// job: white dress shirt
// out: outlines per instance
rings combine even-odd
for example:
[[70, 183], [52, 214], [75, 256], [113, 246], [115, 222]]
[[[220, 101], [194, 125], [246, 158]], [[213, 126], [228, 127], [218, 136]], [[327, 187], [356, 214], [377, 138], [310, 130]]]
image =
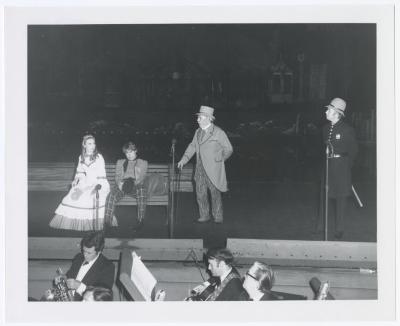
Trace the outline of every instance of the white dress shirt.
[[83, 281], [82, 280], [93, 265], [95, 263], [99, 256], [99, 253], [92, 261], [88, 262], [85, 265], [85, 260], [82, 264], [76, 277], [76, 281], [77, 280], [81, 282], [79, 286], [76, 290], [77, 293], [81, 295], [83, 294], [83, 293], [86, 289], [86, 285], [83, 283], [80, 281]]
[[254, 301], [260, 301], [260, 300], [264, 295], [264, 293], [257, 291], [257, 292], [253, 294], [252, 299]]
[[209, 124], [203, 128], [201, 126], [200, 128], [204, 131], [206, 131], [211, 125], [211, 123]]

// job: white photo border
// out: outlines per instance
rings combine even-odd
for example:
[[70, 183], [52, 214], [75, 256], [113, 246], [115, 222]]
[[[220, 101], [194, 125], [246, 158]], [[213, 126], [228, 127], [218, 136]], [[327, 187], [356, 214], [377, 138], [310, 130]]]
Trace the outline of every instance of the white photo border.
[[[378, 321], [390, 321], [395, 319], [395, 154], [395, 120], [394, 87], [394, 6], [384, 2], [380, 4], [301, 5], [281, 6], [239, 6], [91, 7], [5, 7], [5, 115], [6, 153], [5, 176], [6, 286], [6, 320], [10, 322], [76, 322], [100, 321], [105, 322], [216, 322], [315, 321]], [[35, 302], [27, 302], [28, 279], [27, 274], [27, 213], [27, 29], [27, 25], [94, 24], [139, 24], [163, 23], [377, 23], [377, 165], [378, 169], [377, 184], [378, 208], [377, 215], [378, 271], [378, 300], [279, 302], [268, 302], [268, 309], [263, 302], [206, 302], [202, 303], [164, 302], [145, 303], [141, 302], [117, 302], [89, 305], [73, 302], [67, 305]]]

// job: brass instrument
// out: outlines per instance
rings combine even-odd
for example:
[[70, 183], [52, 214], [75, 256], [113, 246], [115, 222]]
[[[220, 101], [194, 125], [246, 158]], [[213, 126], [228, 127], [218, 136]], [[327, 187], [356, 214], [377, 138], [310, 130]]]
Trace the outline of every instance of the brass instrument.
[[52, 288], [46, 291], [42, 299], [42, 300], [49, 301], [74, 301], [73, 291], [69, 289], [68, 288], [66, 281], [66, 277], [63, 273], [60, 267], [56, 270], [57, 276], [54, 280], [54, 284]]

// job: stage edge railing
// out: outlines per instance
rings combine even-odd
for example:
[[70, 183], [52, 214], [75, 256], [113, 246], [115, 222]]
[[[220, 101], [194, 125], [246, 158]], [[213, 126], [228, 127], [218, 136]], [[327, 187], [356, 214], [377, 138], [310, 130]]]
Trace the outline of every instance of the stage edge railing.
[[377, 269], [377, 247], [376, 243], [359, 242], [310, 241], [286, 240], [238, 239], [227, 238], [227, 247], [232, 251], [237, 263], [246, 264], [250, 264], [256, 260], [262, 261], [271, 265], [294, 266], [331, 267], [338, 268], [352, 268], [373, 269]]

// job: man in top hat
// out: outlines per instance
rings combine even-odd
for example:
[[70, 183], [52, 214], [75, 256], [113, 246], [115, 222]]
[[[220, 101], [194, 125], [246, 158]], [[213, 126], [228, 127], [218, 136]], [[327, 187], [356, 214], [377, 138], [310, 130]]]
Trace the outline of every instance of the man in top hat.
[[214, 118], [214, 109], [207, 106], [201, 106], [200, 110], [197, 114], [197, 120], [199, 127], [196, 131], [192, 140], [178, 164], [178, 168], [182, 168], [192, 157], [196, 153], [197, 162], [196, 163], [195, 177], [197, 201], [199, 206], [200, 217], [196, 222], [201, 223], [207, 222], [211, 219], [209, 212], [209, 205], [207, 191], [209, 190], [211, 194], [212, 208], [212, 213], [215, 223], [223, 223], [223, 212], [221, 192], [227, 192], [227, 182], [224, 162], [231, 156], [233, 149], [231, 144], [225, 132], [220, 128], [213, 124]]
[[[327, 187], [328, 195], [330, 202], [334, 202], [336, 210], [335, 221], [335, 239], [341, 239], [344, 233], [343, 222], [347, 198], [352, 192], [351, 169], [358, 150], [354, 129], [344, 121], [346, 106], [346, 102], [340, 98], [334, 98], [326, 108], [326, 117], [329, 123], [323, 127], [323, 139], [326, 146], [326, 150], [328, 171], [328, 180], [325, 180], [325, 186]], [[321, 219], [317, 228], [321, 229]]]

